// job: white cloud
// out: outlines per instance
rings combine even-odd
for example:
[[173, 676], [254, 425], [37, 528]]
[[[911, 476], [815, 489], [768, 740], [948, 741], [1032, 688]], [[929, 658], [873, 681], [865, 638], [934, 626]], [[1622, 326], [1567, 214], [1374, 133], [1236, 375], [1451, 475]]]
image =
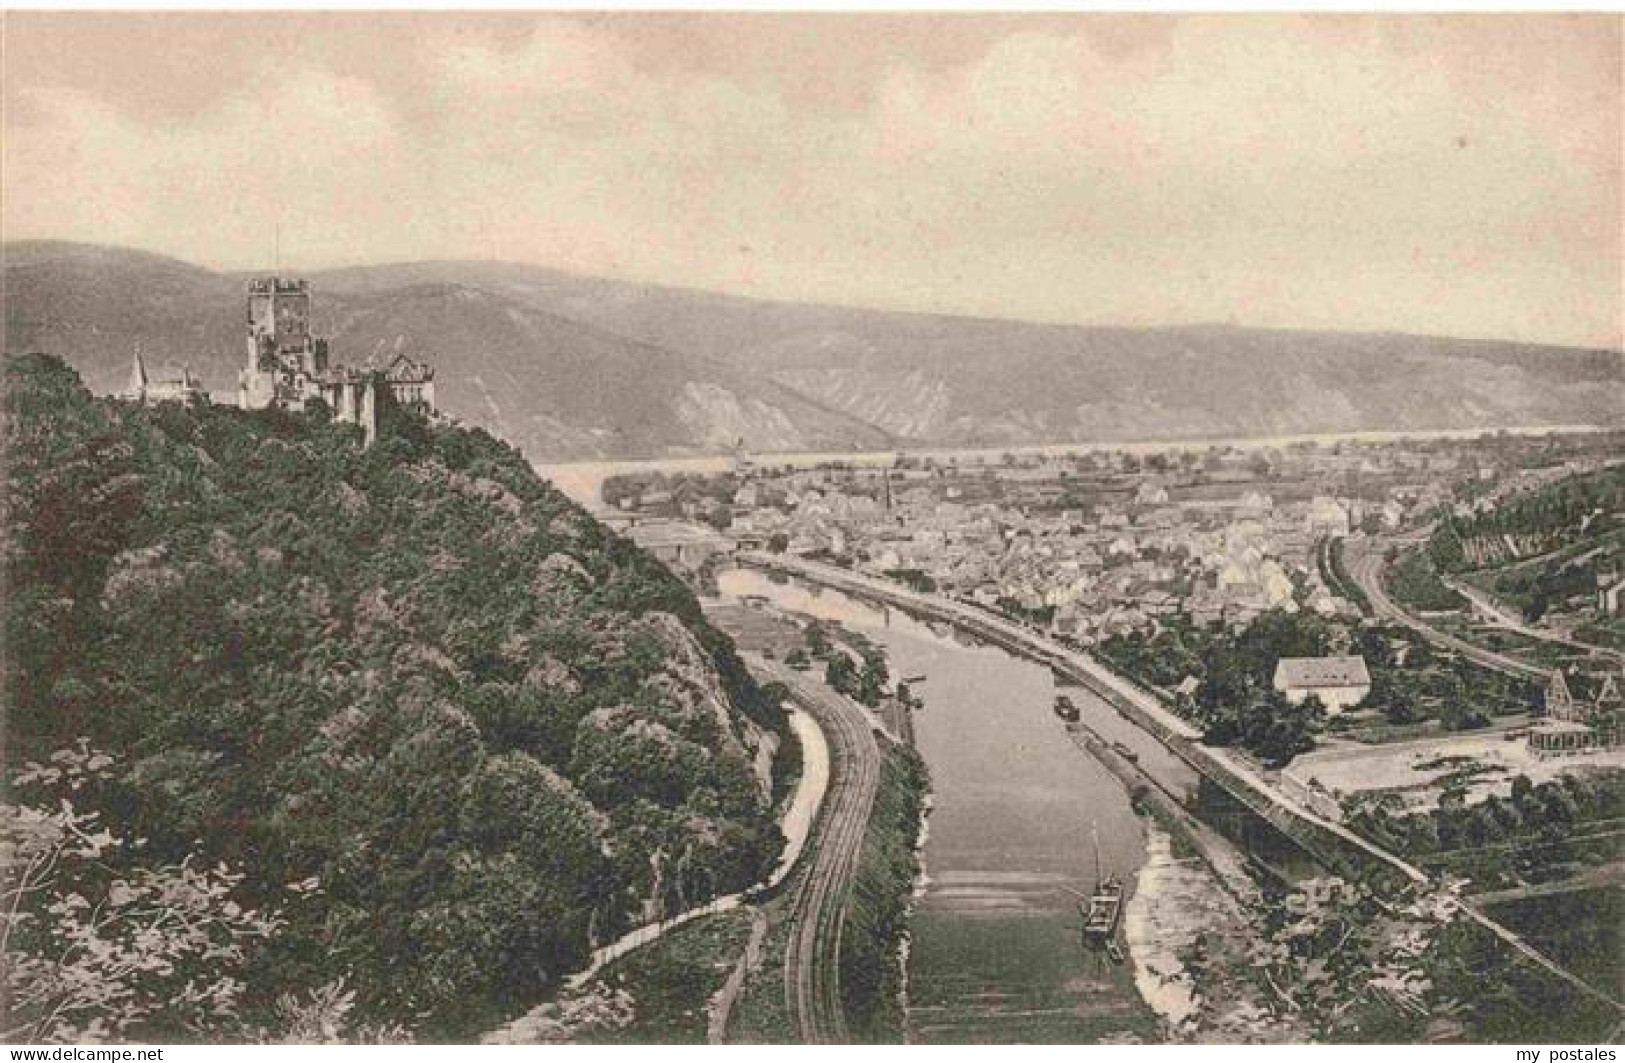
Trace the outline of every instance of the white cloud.
[[[411, 43], [414, 75], [406, 88], [349, 61], [341, 74], [305, 55], [273, 56], [242, 86], [174, 123], [134, 114], [109, 97], [51, 83], [21, 85], [6, 134], [6, 233], [126, 242], [236, 267], [266, 261], [272, 225], [282, 224], [285, 256], [306, 263], [487, 255], [777, 296], [1048, 318], [1147, 322], [1234, 317], [1260, 324], [1379, 328], [1619, 342], [1618, 159], [1619, 80], [1508, 70], [1508, 92], [1455, 54], [1478, 37], [1437, 38], [1409, 23], [1183, 20], [1154, 48], [1101, 50], [1086, 18], [1074, 32], [1048, 28], [1003, 34], [963, 62], [937, 62], [900, 49], [872, 72], [867, 106], [808, 107], [795, 54], [783, 55], [781, 78], [747, 77], [718, 58], [750, 40], [722, 40], [704, 59], [645, 62], [613, 26], [552, 16], [519, 42], [431, 34]], [[1528, 58], [1493, 25], [1484, 62]]]

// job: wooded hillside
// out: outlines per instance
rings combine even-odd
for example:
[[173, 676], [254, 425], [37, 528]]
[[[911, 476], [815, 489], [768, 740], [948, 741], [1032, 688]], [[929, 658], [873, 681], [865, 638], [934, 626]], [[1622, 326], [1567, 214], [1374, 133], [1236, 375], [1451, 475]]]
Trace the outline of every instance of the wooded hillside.
[[[512, 449], [480, 431], [438, 426], [389, 410], [376, 447], [363, 451], [357, 430], [314, 414], [142, 408], [94, 399], [60, 360], [31, 354], [6, 365], [6, 675], [8, 804], [47, 816], [67, 800], [113, 838], [93, 860], [61, 845], [64, 870], [20, 908], [9, 945], [16, 955], [100, 955], [97, 942], [64, 943], [51, 902], [111, 912], [155, 869], [219, 866], [225, 875], [203, 900], [270, 919], [223, 953], [194, 950], [170, 969], [121, 975], [175, 982], [137, 1015], [96, 996], [59, 1012], [45, 1033], [162, 1040], [286, 1035], [289, 1011], [274, 999], [329, 993], [355, 1023], [392, 1024], [419, 1038], [461, 1038], [520, 1010], [622, 927], [759, 880], [783, 844], [770, 812], [786, 755], [782, 711], [747, 676], [727, 639], [704, 622], [695, 599], [668, 571], [544, 484]], [[181, 1010], [183, 986], [239, 983], [229, 1008]]]

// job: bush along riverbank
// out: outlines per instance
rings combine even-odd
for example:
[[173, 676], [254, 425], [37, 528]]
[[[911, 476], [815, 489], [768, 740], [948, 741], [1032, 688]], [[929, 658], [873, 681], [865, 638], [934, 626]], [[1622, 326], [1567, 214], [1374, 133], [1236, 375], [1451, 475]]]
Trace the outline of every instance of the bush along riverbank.
[[881, 779], [855, 880], [841, 940], [840, 984], [843, 1007], [852, 1037], [860, 1043], [901, 1043], [904, 1039], [903, 977], [903, 944], [914, 886], [919, 869], [917, 848], [925, 800], [930, 785], [927, 767], [912, 747], [882, 740], [883, 758]]

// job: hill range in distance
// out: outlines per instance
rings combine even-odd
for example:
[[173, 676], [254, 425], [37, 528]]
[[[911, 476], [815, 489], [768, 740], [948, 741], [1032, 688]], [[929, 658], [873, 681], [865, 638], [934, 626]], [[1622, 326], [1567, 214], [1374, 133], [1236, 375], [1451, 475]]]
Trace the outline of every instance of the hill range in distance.
[[[330, 338], [335, 358], [355, 364], [404, 352], [434, 362], [439, 405], [451, 415], [501, 435], [535, 461], [691, 456], [729, 452], [874, 450], [897, 446], [987, 447], [1355, 432], [1625, 424], [1625, 356], [1617, 351], [1381, 333], [1304, 332], [1221, 326], [1122, 328], [1032, 323], [770, 301], [582, 276], [509, 262], [447, 261], [342, 268], [311, 273], [316, 331]], [[219, 272], [145, 252], [107, 246], [35, 241], [4, 244], [5, 350], [58, 353], [100, 393], [123, 387], [138, 344], [151, 368], [166, 361], [188, 364], [219, 399], [232, 398], [242, 356], [244, 273]]]

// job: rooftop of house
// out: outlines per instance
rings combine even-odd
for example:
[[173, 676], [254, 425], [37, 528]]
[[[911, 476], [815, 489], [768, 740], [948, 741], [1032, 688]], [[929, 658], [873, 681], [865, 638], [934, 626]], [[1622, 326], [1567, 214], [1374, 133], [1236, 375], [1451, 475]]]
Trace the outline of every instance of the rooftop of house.
[[1611, 708], [1619, 706], [1625, 699], [1618, 677], [1606, 672], [1582, 672], [1562, 673], [1554, 674], [1554, 679], [1561, 677], [1571, 696], [1579, 700], [1594, 703], [1600, 707]]
[[640, 546], [646, 548], [666, 546], [675, 546], [706, 543], [717, 545], [725, 544], [727, 540], [714, 529], [686, 522], [659, 520], [633, 525], [624, 533]]
[[1280, 658], [1274, 676], [1274, 685], [1279, 689], [1306, 689], [1369, 686], [1371, 681], [1363, 656], [1347, 656]]

